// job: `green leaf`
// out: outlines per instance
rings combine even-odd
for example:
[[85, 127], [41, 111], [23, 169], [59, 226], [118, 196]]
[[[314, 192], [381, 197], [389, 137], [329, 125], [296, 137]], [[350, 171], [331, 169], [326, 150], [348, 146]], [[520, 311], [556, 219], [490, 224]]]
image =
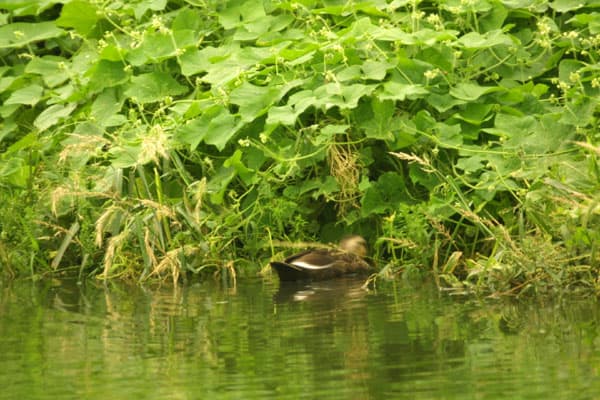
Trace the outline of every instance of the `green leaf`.
[[593, 12], [591, 13], [581, 13], [576, 15], [572, 18], [567, 21], [569, 23], [573, 23], [579, 26], [587, 26], [591, 34], [596, 34], [600, 33], [600, 13]]
[[484, 169], [484, 166], [488, 159], [479, 155], [474, 155], [467, 157], [463, 157], [458, 160], [456, 164], [456, 167], [462, 170], [466, 173], [472, 173], [480, 171]]
[[218, 150], [222, 151], [230, 139], [234, 136], [241, 126], [239, 120], [229, 113], [225, 107], [218, 105], [214, 105], [206, 110], [200, 117], [194, 119], [184, 126], [177, 130], [175, 138], [181, 142], [190, 145], [190, 149], [193, 150], [202, 142], [216, 146]]
[[[346, 4], [340, 5], [333, 5], [313, 10], [312, 12], [315, 14], [327, 14], [340, 16], [344, 16], [353, 15], [359, 12], [369, 15], [380, 17], [386, 17], [389, 15], [375, 6], [372, 1], [370, 2], [363, 1], [359, 2], [346, 2]], [[385, 7], [385, 2], [381, 7]]]
[[551, 8], [558, 12], [563, 13], [575, 10], [584, 7], [586, 2], [583, 0], [556, 0], [549, 4]]
[[69, 64], [66, 58], [54, 56], [46, 56], [42, 57], [35, 57], [28, 63], [25, 69], [25, 73], [40, 74], [44, 82], [49, 87], [55, 87], [69, 79], [69, 76], [67, 67]]
[[366, 138], [385, 140], [393, 140], [394, 138], [392, 131], [393, 126], [392, 121], [395, 111], [395, 106], [393, 101], [387, 100], [380, 100], [377, 98], [373, 98], [370, 105], [371, 107], [371, 113], [360, 121], [360, 127], [364, 129]]
[[366, 216], [373, 214], [379, 214], [395, 210], [403, 201], [406, 197], [406, 189], [404, 179], [399, 174], [392, 172], [386, 172], [380, 176], [376, 182], [370, 185], [366, 190], [361, 200], [361, 215]]
[[229, 98], [231, 103], [236, 104], [240, 107], [239, 112], [243, 122], [249, 122], [253, 120], [257, 117], [267, 112], [269, 106], [279, 99], [279, 89], [272, 86], [257, 86], [247, 82], [243, 82], [242, 84], [231, 92]]
[[88, 72], [90, 77], [90, 87], [94, 91], [123, 84], [128, 81], [129, 75], [125, 70], [123, 62], [117, 61], [100, 60], [97, 64], [92, 67]]
[[465, 104], [467, 101], [457, 99], [451, 96], [447, 93], [439, 94], [435, 93], [431, 93], [427, 98], [428, 103], [432, 106], [439, 112], [444, 112], [458, 105]]
[[172, 23], [171, 28], [173, 31], [182, 30], [190, 30], [196, 32], [201, 32], [202, 30], [204, 14], [198, 9], [187, 8], [183, 8], [178, 10], [177, 14]]
[[159, 32], [150, 33], [145, 36], [144, 40], [139, 47], [129, 52], [127, 59], [134, 65], [141, 65], [146, 63], [159, 61], [177, 56], [182, 50], [192, 46], [196, 44], [196, 33], [191, 30], [177, 30], [172, 32], [172, 35]]
[[468, 49], [481, 49], [493, 47], [499, 45], [513, 46], [514, 44], [510, 36], [502, 32], [502, 30], [495, 30], [482, 34], [475, 32], [470, 32], [464, 35], [457, 40], [457, 43]]
[[133, 77], [129, 86], [125, 93], [126, 96], [132, 98], [141, 103], [148, 103], [161, 101], [167, 96], [175, 96], [184, 94], [188, 91], [187, 87], [178, 83], [170, 74], [163, 72], [152, 72]]
[[461, 111], [454, 116], [457, 118], [463, 120], [471, 124], [475, 125], [479, 125], [493, 117], [492, 109], [494, 108], [494, 104], [467, 103]]
[[32, 169], [21, 157], [11, 157], [5, 162], [0, 163], [0, 176], [2, 180], [7, 182], [12, 185], [23, 188], [26, 187], [29, 181]]
[[231, 157], [224, 161], [223, 166], [226, 167], [232, 167], [244, 182], [244, 183], [249, 184], [253, 183], [257, 180], [258, 176], [254, 171], [246, 166], [242, 161], [242, 156], [243, 154], [241, 150], [237, 149]]
[[180, 56], [178, 60], [180, 64], [182, 72], [185, 76], [189, 76], [206, 71], [210, 68], [211, 64], [217, 62], [224, 60], [230, 56], [229, 50], [223, 47], [217, 48], [208, 45], [200, 50], [196, 49], [188, 49], [184, 54]]
[[569, 59], [565, 59], [560, 62], [559, 67], [559, 77], [560, 81], [568, 83], [572, 82], [571, 81], [571, 75], [577, 73], [586, 66], [584, 63], [576, 60]]
[[428, 90], [419, 84], [411, 84], [401, 83], [393, 81], [389, 81], [384, 84], [382, 93], [378, 96], [380, 100], [396, 100], [403, 101], [407, 99], [413, 100], [415, 99], [422, 98], [429, 94]]
[[125, 117], [117, 113], [122, 109], [123, 99], [119, 96], [118, 91], [114, 88], [108, 88], [101, 92], [92, 104], [90, 115], [100, 126], [107, 127], [120, 125], [125, 122]]
[[375, 89], [374, 85], [355, 84], [347, 85], [341, 85], [338, 83], [330, 83], [319, 87], [314, 92], [314, 96], [317, 100], [317, 104], [324, 107], [326, 110], [336, 106], [342, 109], [351, 109], [356, 107], [360, 98], [370, 94]]
[[148, 10], [161, 11], [165, 9], [167, 4], [167, 0], [142, 0], [136, 3], [134, 7], [134, 13], [136, 20], [140, 20]]
[[450, 95], [458, 99], [468, 101], [472, 101], [476, 100], [485, 94], [498, 91], [502, 91], [503, 89], [499, 87], [495, 86], [481, 86], [477, 84], [464, 82], [458, 84], [450, 89]]
[[363, 63], [361, 67], [363, 74], [363, 79], [377, 80], [379, 81], [384, 79], [387, 73], [388, 69], [393, 67], [393, 64], [382, 62], [368, 60]]
[[217, 86], [221, 86], [243, 75], [246, 71], [253, 68], [265, 59], [273, 56], [272, 48], [261, 48], [248, 46], [240, 49], [227, 49], [231, 52], [226, 59], [216, 61], [209, 64], [206, 69], [207, 74], [201, 80]]
[[49, 21], [47, 22], [34, 23], [20, 22], [0, 26], [0, 49], [5, 48], [11, 48], [22, 47], [32, 42], [44, 40], [61, 36], [65, 34], [65, 31], [57, 27], [53, 21]]
[[461, 126], [458, 124], [454, 125], [450, 125], [440, 122], [436, 124], [436, 129], [438, 133], [438, 138], [440, 147], [455, 148], [463, 144], [463, 137], [461, 134]]
[[280, 123], [284, 125], [293, 125], [296, 121], [297, 117], [309, 107], [317, 103], [317, 99], [312, 90], [304, 90], [291, 95], [287, 105], [276, 107], [271, 107], [268, 113], [267, 124], [276, 124]]
[[229, 6], [218, 13], [219, 23], [226, 29], [232, 29], [236, 27], [244, 25], [251, 21], [255, 21], [265, 17], [266, 15], [262, 2], [248, 1], [233, 6], [231, 5], [237, 2], [231, 2]]
[[222, 204], [224, 199], [225, 193], [229, 184], [235, 177], [237, 173], [233, 167], [220, 166], [214, 176], [210, 180], [207, 185], [207, 191], [211, 193], [210, 198], [211, 202], [218, 205]]
[[23, 104], [32, 106], [38, 103], [41, 98], [43, 93], [43, 88], [40, 86], [35, 84], [31, 84], [27, 86], [12, 93], [8, 99], [3, 104]]
[[353, 65], [343, 69], [336, 74], [336, 77], [339, 82], [343, 82], [362, 79], [363, 75], [363, 72], [360, 65]]
[[66, 3], [62, 8], [60, 17], [56, 21], [56, 25], [61, 27], [74, 28], [79, 33], [85, 36], [93, 30], [99, 18], [97, 12], [97, 8], [93, 5], [86, 1], [77, 0]]
[[66, 105], [56, 104], [47, 108], [41, 113], [37, 117], [34, 121], [34, 125], [38, 130], [43, 131], [56, 124], [62, 120], [70, 115], [76, 107], [76, 104], [68, 104]]

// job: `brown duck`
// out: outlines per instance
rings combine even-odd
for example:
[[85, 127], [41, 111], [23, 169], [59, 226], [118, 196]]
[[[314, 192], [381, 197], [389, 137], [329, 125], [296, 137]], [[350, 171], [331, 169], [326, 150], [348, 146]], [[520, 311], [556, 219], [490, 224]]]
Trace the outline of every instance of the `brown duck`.
[[276, 270], [281, 281], [318, 280], [330, 279], [348, 274], [369, 272], [373, 267], [366, 261], [367, 253], [367, 243], [363, 237], [356, 235], [352, 235], [341, 240], [338, 248], [334, 249], [311, 249], [291, 256], [287, 258], [282, 262], [275, 261], [270, 263], [272, 268]]

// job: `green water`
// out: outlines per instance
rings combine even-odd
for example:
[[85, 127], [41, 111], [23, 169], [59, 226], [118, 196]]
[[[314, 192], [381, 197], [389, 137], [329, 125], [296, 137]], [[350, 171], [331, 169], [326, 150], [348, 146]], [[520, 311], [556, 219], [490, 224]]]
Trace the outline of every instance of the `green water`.
[[236, 287], [224, 287], [213, 282], [179, 287], [143, 288], [138, 286], [89, 284], [79, 285], [68, 282], [39, 283], [19, 282], [4, 287], [0, 296], [0, 398], [13, 399], [482, 399], [600, 399], [600, 307], [595, 299], [516, 302], [512, 301], [460, 299], [440, 294], [428, 285], [410, 286], [402, 283], [368, 292], [360, 288], [362, 281], [346, 280], [283, 288], [274, 280], [239, 281]]

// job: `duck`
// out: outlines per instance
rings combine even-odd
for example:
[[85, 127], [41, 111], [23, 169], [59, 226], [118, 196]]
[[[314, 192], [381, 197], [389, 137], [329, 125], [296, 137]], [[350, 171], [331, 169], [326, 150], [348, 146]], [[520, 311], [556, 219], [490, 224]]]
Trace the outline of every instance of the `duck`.
[[281, 261], [273, 261], [269, 264], [277, 273], [281, 281], [324, 280], [343, 276], [345, 275], [369, 272], [372, 268], [371, 264], [367, 261], [367, 243], [365, 239], [358, 235], [351, 235], [342, 239], [337, 248], [314, 248], [293, 255]]

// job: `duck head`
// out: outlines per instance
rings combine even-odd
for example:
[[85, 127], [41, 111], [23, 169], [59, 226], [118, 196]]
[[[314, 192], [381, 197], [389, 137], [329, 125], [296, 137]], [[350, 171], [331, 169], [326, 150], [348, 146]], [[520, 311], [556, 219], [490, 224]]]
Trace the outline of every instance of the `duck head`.
[[368, 252], [367, 248], [367, 244], [366, 240], [362, 237], [358, 235], [352, 235], [344, 238], [340, 241], [340, 249], [349, 253], [354, 254], [362, 258], [366, 257]]

